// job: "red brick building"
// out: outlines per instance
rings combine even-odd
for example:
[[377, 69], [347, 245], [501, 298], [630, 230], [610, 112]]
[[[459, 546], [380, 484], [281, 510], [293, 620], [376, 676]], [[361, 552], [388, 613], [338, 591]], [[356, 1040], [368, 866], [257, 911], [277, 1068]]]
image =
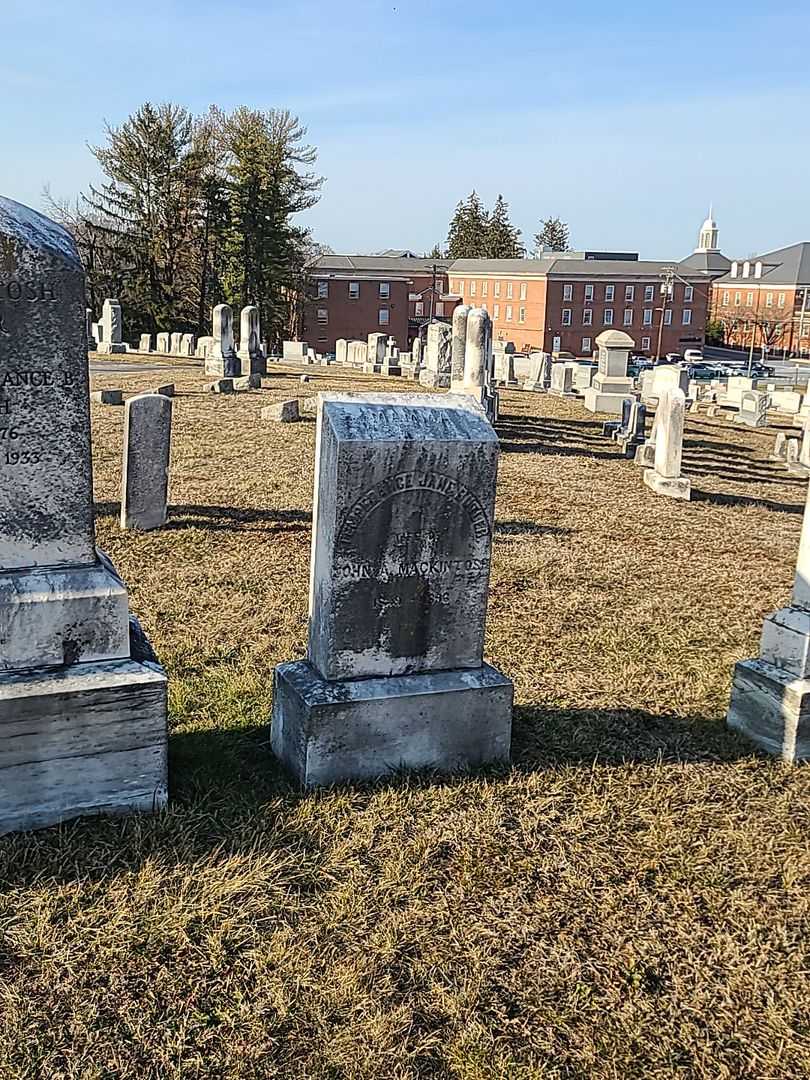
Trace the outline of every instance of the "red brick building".
[[301, 337], [321, 353], [334, 352], [337, 339], [365, 339], [370, 332], [383, 332], [392, 337], [402, 351], [408, 351], [420, 328], [432, 318], [450, 321], [458, 299], [447, 294], [447, 270], [450, 261], [423, 259], [405, 253], [401, 255], [367, 256], [328, 255], [320, 257], [311, 269], [309, 291], [303, 310]]
[[382, 256], [323, 256], [311, 267], [310, 294], [304, 308], [302, 337], [322, 353], [334, 351], [336, 339], [364, 338], [373, 331], [388, 332], [405, 352], [422, 326], [433, 317], [449, 321], [458, 302], [487, 308], [492, 317], [495, 340], [513, 341], [518, 350], [568, 351], [579, 356], [592, 354], [596, 337], [606, 328], [622, 329], [634, 339], [637, 352], [652, 355], [703, 347], [713, 279], [727, 272], [730, 262], [717, 250], [717, 227], [710, 215], [702, 228], [698, 246], [690, 257], [679, 262], [640, 261], [634, 253], [582, 251], [531, 259], [447, 261], [415, 258], [411, 252], [386, 253]]
[[732, 262], [727, 273], [714, 282], [711, 318], [722, 325], [725, 343], [735, 347], [783, 351], [787, 354], [807, 353], [810, 349], [810, 243], [798, 243], [748, 260]]

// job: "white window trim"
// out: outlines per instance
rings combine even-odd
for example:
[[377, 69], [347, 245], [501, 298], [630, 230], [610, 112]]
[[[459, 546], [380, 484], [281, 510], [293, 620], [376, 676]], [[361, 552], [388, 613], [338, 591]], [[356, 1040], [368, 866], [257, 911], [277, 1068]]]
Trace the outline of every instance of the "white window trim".
[[603, 312], [603, 325], [608, 326], [612, 326], [614, 323], [614, 308], [605, 308]]
[[572, 312], [570, 308], [562, 308], [562, 326], [570, 326], [572, 319]]
[[573, 284], [563, 284], [563, 300], [570, 302], [573, 298]]

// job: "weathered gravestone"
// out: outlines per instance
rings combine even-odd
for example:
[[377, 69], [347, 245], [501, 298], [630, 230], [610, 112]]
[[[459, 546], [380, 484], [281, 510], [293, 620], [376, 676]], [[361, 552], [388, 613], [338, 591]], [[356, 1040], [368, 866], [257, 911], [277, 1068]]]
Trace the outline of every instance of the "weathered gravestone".
[[630, 351], [634, 346], [633, 338], [621, 331], [612, 330], [603, 332], [595, 339], [598, 350], [598, 372], [594, 377], [591, 385], [584, 393], [584, 407], [592, 412], [604, 412], [620, 416], [623, 399], [633, 394], [633, 380], [627, 376], [627, 371]]
[[166, 523], [168, 510], [168, 491], [173, 397], [158, 393], [145, 393], [128, 399], [125, 406], [120, 528], [147, 531], [161, 527]]
[[181, 345], [183, 336], [182, 332], [172, 332], [170, 338], [170, 351], [172, 355], [181, 355]]
[[794, 586], [789, 606], [768, 617], [764, 622], [759, 658], [738, 663], [735, 669], [727, 723], [770, 754], [792, 763], [810, 759], [810, 490], [805, 507]]
[[451, 329], [451, 369], [450, 388], [451, 392], [462, 392], [462, 387], [465, 381], [465, 354], [466, 350], [468, 317], [472, 309], [470, 305], [461, 304], [453, 310]]
[[566, 397], [575, 396], [573, 392], [573, 369], [565, 362], [559, 361], [552, 364], [550, 392], [551, 396], [562, 396]]
[[337, 339], [335, 347], [336, 363], [340, 365], [345, 365], [347, 360], [348, 348], [347, 350], [348, 343], [346, 339]]
[[552, 358], [550, 353], [542, 351], [530, 352], [529, 378], [523, 384], [523, 390], [538, 392], [546, 392], [550, 389], [551, 383]]
[[95, 549], [83, 271], [72, 239], [60, 226], [16, 202], [0, 199], [0, 519], [0, 832], [44, 826], [84, 814], [154, 809], [166, 804], [166, 678], [149, 651], [148, 644], [130, 623], [127, 590], [107, 559]]
[[492, 355], [492, 322], [487, 310], [483, 308], [470, 308], [466, 318], [466, 332], [464, 377], [458, 391], [473, 397], [484, 410], [491, 424], [497, 417], [498, 394], [490, 384], [490, 359]]
[[432, 322], [428, 324], [424, 364], [420, 371], [419, 380], [422, 385], [431, 388], [446, 388], [450, 386], [452, 359], [452, 329], [449, 324], [440, 322]]
[[768, 422], [768, 410], [770, 406], [770, 395], [764, 392], [754, 391], [743, 391], [741, 395], [739, 412], [733, 417], [734, 422], [743, 424], [747, 426], [757, 428], [766, 427]]
[[180, 345], [180, 355], [188, 357], [193, 357], [195, 354], [196, 343], [194, 334], [190, 333], [186, 333], [182, 335]]
[[686, 405], [685, 395], [679, 387], [662, 390], [659, 398], [656, 415], [654, 467], [645, 469], [643, 482], [655, 492], [669, 497], [688, 501], [691, 497], [691, 481], [682, 475], [682, 453]]
[[254, 305], [248, 305], [242, 309], [240, 317], [240, 338], [238, 354], [241, 366], [241, 372], [242, 376], [255, 375], [263, 375], [267, 373], [267, 365], [266, 358], [261, 349], [260, 316], [259, 309]]
[[99, 330], [101, 334], [97, 350], [101, 354], [112, 354], [123, 353], [127, 351], [127, 346], [122, 342], [123, 324], [121, 306], [117, 299], [104, 299], [102, 310], [102, 318], [99, 324]]
[[205, 373], [223, 378], [231, 378], [240, 374], [239, 361], [234, 348], [232, 308], [226, 304], [219, 304], [214, 307], [212, 315], [212, 341], [205, 358]]
[[163, 354], [168, 354], [170, 349], [170, 334], [167, 332], [159, 332], [156, 337], [156, 352]]
[[152, 338], [151, 334], [140, 334], [139, 345], [138, 352], [144, 354], [149, 354], [152, 350], [151, 341], [152, 343]]
[[344, 395], [321, 395], [318, 419], [308, 660], [279, 666], [275, 673], [272, 736], [273, 751], [306, 786], [378, 776], [403, 766], [453, 769], [509, 759], [512, 683], [482, 660], [489, 576], [498, 450], [497, 436], [477, 406], [465, 395], [396, 394]]
[[282, 356], [285, 361], [291, 361], [299, 363], [304, 362], [308, 353], [308, 346], [306, 341], [284, 341], [282, 345]]

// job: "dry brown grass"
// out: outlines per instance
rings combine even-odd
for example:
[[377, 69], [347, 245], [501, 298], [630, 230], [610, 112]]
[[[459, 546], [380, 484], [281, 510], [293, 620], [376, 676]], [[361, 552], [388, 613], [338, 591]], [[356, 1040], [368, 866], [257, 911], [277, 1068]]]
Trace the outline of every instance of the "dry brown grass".
[[[116, 524], [122, 410], [94, 406], [99, 539], [131, 587], [132, 600], [171, 676], [172, 807], [160, 817], [78, 823], [0, 842], [0, 1076], [94, 1078], [266, 1077], [287, 1080], [618, 1078], [781, 1078], [810, 1076], [807, 974], [810, 773], [759, 757], [722, 727], [733, 662], [755, 653], [762, 617], [788, 598], [805, 487], [766, 460], [773, 436], [689, 418], [685, 465], [700, 496], [688, 506], [657, 497], [598, 434], [599, 423], [576, 404], [516, 393], [504, 394], [498, 516], [486, 655], [516, 681], [514, 768], [470, 777], [400, 777], [375, 785], [302, 795], [270, 758], [267, 729], [273, 665], [303, 655], [305, 636], [314, 425], [267, 426], [258, 415], [266, 402], [348, 384], [344, 373], [315, 371], [308, 386], [278, 373], [261, 392], [231, 398], [202, 395], [195, 375], [177, 375], [171, 528], [148, 535], [121, 534]], [[167, 381], [164, 374], [96, 378], [132, 390]], [[357, 377], [353, 385], [381, 389], [402, 384]]]

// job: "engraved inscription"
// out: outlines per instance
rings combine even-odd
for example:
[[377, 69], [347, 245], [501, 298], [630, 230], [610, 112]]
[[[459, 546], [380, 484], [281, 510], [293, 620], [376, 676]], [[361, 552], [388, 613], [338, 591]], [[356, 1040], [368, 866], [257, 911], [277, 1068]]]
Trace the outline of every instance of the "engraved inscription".
[[15, 279], [7, 281], [0, 280], [0, 303], [7, 302], [13, 303], [28, 302], [47, 302], [56, 303], [59, 299], [55, 284], [42, 282], [22, 281]]
[[[13, 399], [4, 397], [0, 402], [0, 463], [13, 467], [18, 466], [37, 465], [45, 460], [45, 455], [33, 445], [31, 433], [18, 425], [4, 422], [16, 412]], [[73, 384], [73, 378], [71, 373], [65, 370], [50, 371], [42, 369], [18, 369], [0, 373], [0, 390], [16, 389], [26, 391], [47, 390], [51, 388], [70, 388]]]

